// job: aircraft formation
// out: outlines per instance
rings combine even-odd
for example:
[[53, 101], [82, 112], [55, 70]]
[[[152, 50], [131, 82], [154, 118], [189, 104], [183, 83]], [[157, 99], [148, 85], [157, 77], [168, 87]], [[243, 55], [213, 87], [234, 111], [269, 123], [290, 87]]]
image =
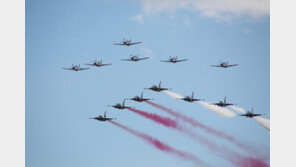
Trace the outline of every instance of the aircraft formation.
[[[138, 102], [142, 102], [146, 101], [153, 100], [152, 98], [144, 98], [143, 95], [143, 91], [140, 96], [137, 95], [132, 98], [128, 98], [124, 99], [122, 103], [117, 103], [113, 105], [108, 105], [108, 107], [113, 107], [113, 108], [121, 110], [134, 108], [135, 107], [126, 106], [125, 103], [126, 100], [130, 100]], [[153, 85], [149, 88], [143, 88], [145, 89], [157, 92], [172, 90], [172, 88], [166, 88], [161, 86], [161, 80], [158, 85]], [[200, 101], [204, 101], [204, 99], [198, 98], [194, 98], [194, 90], [191, 95], [192, 96], [186, 96], [182, 98], [177, 98], [177, 100], [182, 100], [190, 103]], [[130, 57], [126, 59], [121, 59], [121, 61], [126, 61], [137, 62], [143, 60], [149, 59], [149, 57], [139, 57], [139, 55], [130, 55]], [[102, 60], [98, 61], [99, 60], [95, 60], [90, 63], [84, 63], [84, 65], [86, 65], [94, 67], [99, 67], [112, 65], [112, 63], [109, 63], [103, 64]], [[210, 65], [211, 67], [226, 68], [237, 66], [240, 64], [231, 64], [230, 65], [228, 61], [225, 62], [221, 61], [216, 65]], [[188, 59], [180, 59], [177, 57], [172, 57], [170, 56], [168, 60], [160, 60], [160, 62], [173, 63], [173, 64], [186, 61], [190, 60]], [[132, 42], [132, 39], [128, 40], [124, 39], [121, 43], [114, 43], [114, 45], [129, 46], [140, 44], [143, 42]], [[91, 68], [87, 67], [80, 67], [80, 63], [79, 65], [73, 65], [72, 63], [72, 66], [67, 68], [63, 68], [61, 69], [75, 71], [88, 70]], [[224, 99], [225, 100], [215, 103], [211, 103], [211, 105], [215, 105], [221, 107], [225, 107], [235, 105], [237, 104], [232, 103], [227, 103], [226, 100], [226, 95]], [[254, 114], [253, 107], [252, 110], [248, 111], [244, 114], [237, 115], [239, 116], [248, 117], [246, 118], [251, 118], [263, 115], [264, 114]], [[106, 116], [106, 112], [105, 110], [104, 116], [98, 115], [97, 117], [91, 118], [89, 119], [94, 119], [100, 121], [106, 121], [115, 119], [117, 118], [107, 118]]]

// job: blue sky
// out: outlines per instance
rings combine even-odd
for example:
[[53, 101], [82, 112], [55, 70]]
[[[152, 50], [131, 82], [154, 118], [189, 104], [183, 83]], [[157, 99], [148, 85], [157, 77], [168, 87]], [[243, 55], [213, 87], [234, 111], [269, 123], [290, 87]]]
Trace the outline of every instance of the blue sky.
[[[205, 99], [209, 102], [217, 102], [227, 96], [230, 102], [238, 103], [238, 106], [247, 109], [254, 107], [255, 112], [267, 114], [265, 118], [269, 118], [270, 79], [269, 70], [270, 41], [269, 14], [255, 10], [249, 13], [242, 7], [242, 12], [233, 12], [230, 7], [227, 16], [217, 9], [214, 15], [205, 15], [205, 10], [198, 8], [194, 10], [170, 8], [155, 8], [151, 14], [146, 5], [154, 6], [144, 1], [99, 1], [76, 0], [48, 1], [26, 0], [26, 165], [32, 167], [42, 167], [117, 166], [162, 166], [166, 167], [177, 166], [193, 166], [193, 164], [161, 152], [135, 137], [110, 124], [87, 119], [107, 110], [110, 117], [116, 117], [118, 122], [151, 135], [179, 149], [193, 153], [214, 166], [229, 166], [228, 162], [214, 155], [202, 145], [179, 133], [163, 127], [130, 112], [108, 108], [107, 105], [116, 103], [140, 93], [145, 88], [162, 81], [163, 86], [172, 87], [173, 91], [186, 96], [194, 90], [196, 96]], [[254, 120], [241, 118], [225, 118], [211, 112], [196, 103], [190, 104], [180, 101], [175, 101], [165, 94], [144, 90], [144, 96], [154, 98], [156, 102], [181, 112], [211, 126], [227, 132], [246, 142], [259, 146], [269, 146], [270, 141], [269, 133]], [[109, 66], [78, 72], [62, 70], [61, 67], [70, 67], [72, 63], [82, 65], [95, 59], [102, 59], [106, 63], [113, 63]], [[127, 105], [146, 111], [153, 112], [167, 116], [147, 104], [128, 101]], [[221, 60], [239, 63], [238, 67], [227, 69], [210, 68], [209, 64], [217, 64]], [[136, 41], [143, 41], [142, 44], [129, 47], [114, 46], [113, 43], [121, 41], [124, 37]], [[159, 62], [160, 59], [167, 59], [170, 55], [189, 59], [189, 61], [177, 64], [167, 64]], [[120, 58], [128, 58], [131, 53], [152, 58], [141, 62], [121, 62]], [[238, 150], [225, 141], [201, 133], [216, 140], [218, 144], [225, 145]]]

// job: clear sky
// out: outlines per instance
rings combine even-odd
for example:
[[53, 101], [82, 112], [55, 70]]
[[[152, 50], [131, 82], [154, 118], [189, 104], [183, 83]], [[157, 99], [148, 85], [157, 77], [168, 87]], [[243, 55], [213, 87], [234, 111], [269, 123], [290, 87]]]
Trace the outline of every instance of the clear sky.
[[[254, 106], [254, 112], [268, 114], [264, 117], [269, 119], [270, 77], [269, 65], [270, 61], [270, 28], [269, 13], [256, 5], [239, 6], [234, 10], [226, 4], [225, 11], [221, 4], [211, 8], [211, 4], [203, 4], [204, 8], [191, 8], [192, 4], [183, 4], [179, 1], [172, 1], [172, 5], [166, 6], [166, 2], [157, 6], [154, 1], [135, 1], [63, 0], [26, 0], [26, 165], [32, 167], [59, 167], [104, 166], [115, 167], [119, 166], [142, 167], [160, 166], [167, 167], [195, 166], [193, 164], [159, 151], [137, 138], [111, 124], [87, 119], [108, 110], [108, 116], [117, 118], [118, 122], [151, 135], [179, 149], [193, 153], [214, 166], [230, 166], [229, 162], [218, 157], [201, 144], [194, 142], [186, 136], [145, 119], [129, 111], [117, 110], [106, 106], [141, 93], [142, 89], [162, 81], [163, 87], [172, 87], [174, 92], [184, 95], [190, 94], [194, 90], [196, 96], [210, 102], [217, 102], [227, 96], [229, 102], [237, 103], [239, 107], [249, 110]], [[206, 124], [231, 134], [245, 142], [254, 144], [256, 147], [265, 146], [269, 148], [270, 140], [269, 133], [254, 120], [240, 117], [228, 118], [222, 117], [204, 108], [200, 104], [174, 100], [165, 94], [144, 90], [144, 96], [154, 98], [157, 103], [181, 112]], [[111, 66], [76, 72], [60, 69], [77, 63], [86, 68], [85, 64], [95, 59], [102, 59], [104, 63], [113, 63]], [[142, 110], [168, 116], [145, 103], [127, 101], [126, 104]], [[176, 64], [159, 63], [159, 59], [167, 59], [170, 55], [189, 59], [189, 61]], [[138, 62], [121, 62], [121, 58], [128, 58], [131, 53], [150, 57], [150, 59]], [[208, 66], [217, 63], [221, 60], [239, 64], [239, 66], [227, 69], [219, 69]], [[124, 38], [142, 42], [142, 44], [128, 47], [112, 45], [120, 41]], [[235, 150], [239, 150], [227, 142], [201, 132], [201, 134], [214, 140], [219, 144], [227, 145]]]

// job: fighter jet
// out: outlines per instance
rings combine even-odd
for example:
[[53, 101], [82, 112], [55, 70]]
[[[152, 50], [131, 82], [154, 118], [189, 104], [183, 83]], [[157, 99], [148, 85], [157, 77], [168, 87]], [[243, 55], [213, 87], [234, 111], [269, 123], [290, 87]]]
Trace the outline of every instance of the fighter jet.
[[106, 116], [106, 112], [105, 110], [104, 116], [99, 115], [99, 116], [91, 118], [91, 117], [88, 119], [94, 119], [100, 121], [106, 121], [115, 119], [117, 118], [107, 118]]
[[254, 114], [253, 111], [253, 106], [251, 111], [247, 111], [245, 114], [237, 115], [240, 116], [244, 116], [250, 118], [251, 118], [255, 117], [260, 116], [265, 114]]
[[132, 61], [136, 62], [142, 60], [149, 59], [149, 57], [139, 58], [139, 55], [133, 55], [135, 56], [132, 55], [131, 54], [129, 59], [120, 59], [123, 61]]
[[88, 63], [84, 64], [87, 65], [99, 67], [104, 66], [111, 65], [112, 63], [107, 64], [103, 64], [101, 59], [100, 61], [95, 60], [94, 62], [93, 60], [91, 64], [86, 64]]
[[154, 99], [144, 98], [143, 97], [143, 92], [141, 93], [141, 97], [137, 96], [135, 96], [132, 98], [127, 100], [133, 100], [138, 102], [149, 101], [147, 100], [152, 100]]
[[153, 86], [149, 88], [144, 88], [146, 89], [154, 91], [159, 92], [166, 90], [171, 90], [171, 88], [161, 88], [161, 82], [160, 80], [159, 86], [155, 85], [153, 85]]
[[87, 70], [91, 68], [81, 68], [79, 63], [79, 65], [73, 65], [72, 63], [72, 67], [68, 68], [63, 68], [61, 69], [68, 70], [72, 70], [74, 71]]
[[216, 105], [221, 107], [232, 106], [230, 105], [234, 105], [236, 104], [228, 103], [226, 101], [226, 97], [225, 95], [224, 101], [219, 101], [218, 103], [214, 103], [211, 105]]
[[121, 40], [121, 43], [114, 43], [114, 45], [120, 45], [127, 46], [143, 43], [141, 42], [136, 42], [132, 43], [131, 39], [129, 40], [125, 40], [125, 38], [122, 42]]
[[183, 100], [189, 102], [199, 101], [203, 101], [205, 99], [194, 99], [194, 93], [193, 91], [191, 97], [189, 96], [187, 96], [183, 98], [178, 98], [178, 100]]
[[227, 60], [227, 62], [225, 62], [219, 61], [221, 62], [217, 65], [210, 65], [213, 67], [217, 67], [226, 68], [236, 66], [240, 65], [238, 64], [233, 64], [229, 65]]
[[172, 57], [170, 56], [168, 60], [161, 60], [159, 61], [163, 62], [176, 63], [184, 61], [185, 61], [189, 60], [187, 59], [178, 60], [178, 57]]
[[125, 106], [125, 99], [124, 99], [122, 104], [118, 103], [116, 103], [116, 104], [112, 106], [113, 105], [108, 105], [108, 107], [113, 107], [117, 109], [121, 109], [122, 110], [128, 108], [133, 108], [131, 107]]

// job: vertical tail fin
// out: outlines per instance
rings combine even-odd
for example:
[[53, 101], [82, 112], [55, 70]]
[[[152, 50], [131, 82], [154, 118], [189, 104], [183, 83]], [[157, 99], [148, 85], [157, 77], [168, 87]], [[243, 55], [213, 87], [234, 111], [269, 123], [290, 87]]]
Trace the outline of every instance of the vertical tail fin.
[[123, 106], [125, 106], [125, 100], [124, 98], [122, 105]]
[[106, 118], [106, 110], [104, 113], [104, 118]]
[[194, 92], [193, 90], [191, 98], [193, 99], [194, 97]]
[[161, 87], [161, 82], [160, 80], [159, 87], [160, 89]]
[[225, 95], [224, 102], [225, 104], [226, 102], [226, 97]]
[[143, 98], [143, 91], [141, 94], [141, 98]]

